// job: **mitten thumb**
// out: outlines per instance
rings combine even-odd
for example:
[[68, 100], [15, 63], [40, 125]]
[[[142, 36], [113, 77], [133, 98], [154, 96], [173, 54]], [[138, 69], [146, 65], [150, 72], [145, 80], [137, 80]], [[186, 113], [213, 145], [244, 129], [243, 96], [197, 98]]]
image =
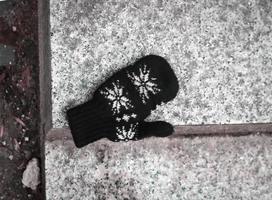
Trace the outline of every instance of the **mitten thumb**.
[[140, 123], [139, 121], [138, 131], [138, 135], [137, 139], [142, 139], [144, 138], [153, 136], [158, 137], [166, 137], [170, 135], [174, 132], [174, 129], [172, 125], [171, 124], [164, 121], [159, 121], [149, 122], [141, 121]]

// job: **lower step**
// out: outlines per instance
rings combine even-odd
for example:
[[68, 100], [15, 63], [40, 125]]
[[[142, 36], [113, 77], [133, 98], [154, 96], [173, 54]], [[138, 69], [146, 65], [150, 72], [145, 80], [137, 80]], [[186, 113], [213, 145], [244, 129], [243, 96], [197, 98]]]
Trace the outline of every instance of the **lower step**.
[[104, 139], [91, 144], [79, 150], [75, 147], [72, 140], [54, 140], [46, 142], [46, 189], [47, 199], [124, 199], [169, 199], [173, 200], [184, 199], [196, 200], [203, 199], [260, 199], [267, 200], [272, 198], [272, 137], [268, 135], [249, 135], [251, 136], [227, 137], [206, 137], [184, 138], [175, 137], [171, 138], [151, 138], [140, 141], [116, 143]]

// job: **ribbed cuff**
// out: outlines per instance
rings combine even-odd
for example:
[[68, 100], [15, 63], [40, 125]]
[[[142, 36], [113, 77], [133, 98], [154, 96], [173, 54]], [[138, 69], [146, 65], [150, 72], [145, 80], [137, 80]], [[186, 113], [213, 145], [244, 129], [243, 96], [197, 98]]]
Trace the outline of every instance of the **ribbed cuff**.
[[111, 132], [113, 128], [113, 120], [106, 108], [97, 101], [91, 100], [90, 101], [70, 109], [67, 112], [68, 123], [70, 127], [73, 138], [75, 145], [79, 148], [107, 136], [107, 133]]

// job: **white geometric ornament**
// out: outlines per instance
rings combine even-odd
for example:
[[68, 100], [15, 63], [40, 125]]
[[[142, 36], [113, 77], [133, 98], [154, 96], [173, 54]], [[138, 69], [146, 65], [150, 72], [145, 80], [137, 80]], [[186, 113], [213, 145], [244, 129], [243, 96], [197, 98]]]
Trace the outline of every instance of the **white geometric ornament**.
[[147, 99], [149, 99], [149, 93], [155, 94], [159, 92], [160, 90], [157, 85], [154, 81], [156, 81], [156, 78], [154, 78], [150, 77], [150, 70], [148, 70], [146, 65], [143, 65], [145, 66], [139, 68], [139, 75], [136, 75], [133, 71], [131, 74], [127, 73], [128, 76], [138, 91], [142, 100], [142, 101], [145, 105]]
[[106, 88], [102, 91], [99, 92], [105, 97], [105, 98], [109, 100], [109, 106], [110, 104], [112, 108], [111, 109], [114, 114], [116, 114], [120, 112], [121, 108], [125, 108], [126, 110], [130, 108], [133, 108], [133, 106], [128, 98], [125, 96], [124, 91], [124, 87], [120, 85], [118, 80], [114, 83], [112, 83], [112, 88]]
[[116, 117], [116, 121], [119, 122], [123, 120], [123, 121], [128, 122], [131, 118], [135, 118], [134, 119], [138, 116], [134, 113], [129, 113], [131, 114], [125, 114], [121, 117]]
[[130, 125], [128, 129], [124, 126], [118, 127], [116, 127], [116, 134], [119, 140], [123, 140], [127, 141], [133, 139], [133, 137], [134, 137], [136, 133], [136, 129], [138, 125], [138, 123], [134, 124], [130, 124]]

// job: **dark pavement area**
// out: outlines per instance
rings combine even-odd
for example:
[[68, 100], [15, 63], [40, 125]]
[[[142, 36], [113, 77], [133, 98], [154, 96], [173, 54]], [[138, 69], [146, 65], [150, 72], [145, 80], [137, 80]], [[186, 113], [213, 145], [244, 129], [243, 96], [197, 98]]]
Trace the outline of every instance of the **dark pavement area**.
[[[36, 0], [12, 0], [0, 2], [0, 45], [3, 47], [9, 46], [9, 50], [13, 49], [15, 62], [0, 65], [0, 199], [9, 200], [17, 199], [15, 200], [33, 199], [37, 200], [42, 199], [42, 188], [40, 183], [36, 188], [35, 183], [26, 176], [23, 182], [23, 174], [29, 161], [33, 159], [40, 161], [41, 157], [39, 129], [39, 78], [38, 41], [38, 6]], [[36, 186], [40, 181], [40, 177], [36, 180]], [[4, 59], [8, 61], [10, 53]], [[31, 181], [32, 189], [28, 185]], [[36, 174], [29, 169], [31, 173]]]

